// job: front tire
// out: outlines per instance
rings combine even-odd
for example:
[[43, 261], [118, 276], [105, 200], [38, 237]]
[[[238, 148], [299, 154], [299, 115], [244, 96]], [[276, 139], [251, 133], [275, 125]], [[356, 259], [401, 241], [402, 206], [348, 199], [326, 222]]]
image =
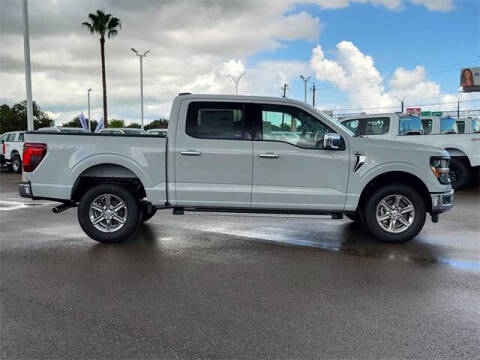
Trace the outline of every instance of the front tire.
[[14, 155], [12, 158], [10, 166], [11, 171], [15, 172], [16, 173], [21, 173], [22, 171], [22, 162], [19, 155]]
[[426, 209], [424, 201], [419, 193], [409, 186], [401, 184], [392, 184], [380, 188], [373, 193], [366, 202], [364, 212], [365, 225], [369, 232], [379, 241], [389, 243], [399, 243], [408, 241], [415, 237], [421, 230], [424, 225], [426, 217]]
[[80, 201], [77, 214], [80, 225], [85, 233], [94, 240], [103, 243], [119, 243], [129, 238], [136, 230], [141, 218], [141, 211], [137, 200], [133, 194], [124, 187], [112, 184], [101, 184], [95, 186], [87, 191], [82, 197]]
[[459, 190], [468, 184], [469, 176], [470, 172], [465, 162], [460, 159], [452, 157], [450, 161], [449, 169], [449, 174], [451, 181], [451, 185], [454, 190]]

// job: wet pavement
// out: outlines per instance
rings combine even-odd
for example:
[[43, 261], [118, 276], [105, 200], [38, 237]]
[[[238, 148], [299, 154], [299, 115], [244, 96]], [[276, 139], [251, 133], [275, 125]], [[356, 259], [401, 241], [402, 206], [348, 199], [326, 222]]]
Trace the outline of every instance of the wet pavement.
[[334, 220], [320, 216], [283, 216], [187, 213], [183, 216], [173, 216], [170, 211], [160, 211], [127, 243], [116, 245], [100, 245], [86, 237], [77, 223], [75, 208], [57, 215], [51, 212], [52, 202], [20, 199], [15, 188], [20, 176], [0, 171], [0, 251], [1, 299], [0, 356], [5, 359], [60, 358], [64, 359], [171, 358], [313, 358], [478, 358], [480, 353], [480, 195], [478, 185], [457, 193], [454, 210], [442, 215], [437, 225], [429, 220], [418, 237], [407, 244], [391, 245], [376, 243], [361, 229], [347, 220]]

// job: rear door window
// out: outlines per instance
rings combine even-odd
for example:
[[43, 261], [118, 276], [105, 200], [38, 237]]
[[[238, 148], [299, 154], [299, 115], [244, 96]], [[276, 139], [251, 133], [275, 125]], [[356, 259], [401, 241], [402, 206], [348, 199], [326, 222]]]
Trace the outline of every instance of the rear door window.
[[186, 133], [194, 138], [209, 139], [240, 140], [245, 139], [245, 130], [244, 107], [243, 103], [201, 102], [192, 102], [189, 106], [187, 114]]
[[5, 141], [7, 142], [11, 142], [15, 141], [16, 134], [14, 133], [10, 133], [12, 134], [8, 134]]
[[20, 133], [19, 136], [18, 141], [20, 142], [24, 142], [24, 133]]
[[390, 122], [390, 118], [388, 117], [377, 117], [373, 118], [369, 118], [365, 119], [365, 124], [364, 131], [362, 135], [380, 135], [388, 133], [389, 129]]

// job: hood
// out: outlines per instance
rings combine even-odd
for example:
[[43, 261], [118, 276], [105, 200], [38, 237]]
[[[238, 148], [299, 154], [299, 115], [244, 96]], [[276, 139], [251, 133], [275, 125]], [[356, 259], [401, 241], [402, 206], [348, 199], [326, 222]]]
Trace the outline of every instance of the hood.
[[425, 153], [429, 153], [433, 156], [445, 156], [449, 157], [448, 152], [442, 148], [434, 146], [415, 143], [396, 141], [379, 139], [365, 138], [357, 137], [363, 141], [367, 142], [369, 146], [401, 151], [404, 150], [415, 151], [421, 151]]

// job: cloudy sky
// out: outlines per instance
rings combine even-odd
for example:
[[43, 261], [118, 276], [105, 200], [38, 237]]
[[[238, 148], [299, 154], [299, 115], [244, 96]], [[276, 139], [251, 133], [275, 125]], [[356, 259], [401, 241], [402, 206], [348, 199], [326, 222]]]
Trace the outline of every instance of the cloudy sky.
[[[456, 109], [456, 99], [462, 99], [462, 109], [480, 108], [480, 94], [459, 94], [459, 68], [480, 65], [479, 0], [194, 0], [29, 0], [33, 96], [35, 101], [60, 124], [87, 110], [87, 88], [93, 88], [92, 101], [93, 118], [100, 118], [102, 110], [100, 52], [99, 40], [80, 26], [91, 11], [102, 9], [120, 18], [123, 25], [118, 37], [106, 41], [106, 56], [109, 117], [134, 121], [139, 119], [139, 62], [130, 49], [151, 50], [144, 62], [145, 116], [147, 120], [168, 116], [172, 98], [180, 92], [211, 93], [234, 93], [235, 87], [228, 75], [237, 76], [245, 72], [239, 86], [239, 94], [280, 96], [282, 83], [289, 84], [288, 97], [303, 99], [303, 83], [299, 75], [312, 76], [309, 87], [314, 81], [317, 87], [317, 105], [321, 108], [347, 112], [360, 111], [374, 112], [399, 110], [399, 98], [404, 98], [407, 106], [421, 106], [425, 109]], [[21, 0], [0, 0], [0, 103], [12, 104], [25, 98]]]

